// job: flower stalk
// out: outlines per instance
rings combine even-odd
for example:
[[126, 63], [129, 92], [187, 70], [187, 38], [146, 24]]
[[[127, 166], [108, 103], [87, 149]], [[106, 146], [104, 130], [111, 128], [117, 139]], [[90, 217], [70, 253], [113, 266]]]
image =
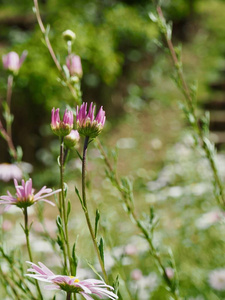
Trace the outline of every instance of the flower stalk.
[[82, 192], [83, 208], [86, 220], [89, 230], [93, 243], [101, 268], [104, 278], [105, 282], [108, 284], [109, 282], [107, 274], [98, 248], [97, 242], [93, 228], [91, 223], [87, 205], [86, 194], [86, 160], [87, 150], [89, 142], [89, 138], [87, 135], [85, 138], [83, 150], [82, 167]]
[[66, 300], [71, 300], [71, 294], [72, 296], [71, 292], [68, 292], [67, 295]]
[[[30, 231], [28, 224], [28, 214], [27, 207], [25, 207], [23, 208], [24, 220], [24, 231], [26, 238], [26, 242], [29, 258], [31, 262], [33, 262], [32, 251], [31, 251], [29, 235]], [[43, 299], [39, 284], [37, 280], [35, 280], [36, 287], [41, 300]]]
[[7, 90], [7, 96], [6, 101], [7, 105], [6, 110], [6, 128], [8, 136], [12, 139], [11, 128], [12, 118], [10, 110], [11, 104], [12, 91], [13, 83], [14, 78], [13, 75], [9, 75], [8, 77]]
[[[60, 175], [61, 193], [61, 208], [60, 206], [61, 217], [63, 221], [65, 234], [65, 241], [67, 252], [67, 256], [69, 260], [70, 270], [70, 274], [72, 275], [71, 273], [72, 269], [70, 257], [70, 247], [69, 242], [68, 227], [68, 223], [66, 209], [65, 201], [64, 184], [64, 161], [65, 163], [64, 154], [64, 137], [61, 137], [60, 150]], [[65, 266], [68, 272], [68, 270], [67, 263], [65, 260]], [[66, 255], [65, 252], [64, 255]]]

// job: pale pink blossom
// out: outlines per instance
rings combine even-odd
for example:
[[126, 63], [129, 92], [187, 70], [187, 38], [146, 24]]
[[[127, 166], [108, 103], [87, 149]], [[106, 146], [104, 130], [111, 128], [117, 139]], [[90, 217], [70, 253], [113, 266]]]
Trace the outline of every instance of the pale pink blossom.
[[209, 283], [212, 288], [219, 291], [224, 291], [225, 289], [225, 269], [221, 269], [223, 268], [219, 269], [216, 269], [212, 271], [209, 275]]
[[136, 281], [141, 279], [143, 276], [142, 271], [139, 269], [134, 269], [131, 274], [131, 278]]
[[27, 51], [23, 51], [23, 52], [20, 58], [19, 56], [16, 52], [12, 51], [5, 55], [3, 55], [2, 59], [4, 68], [10, 71], [17, 73], [19, 70], [27, 55]]
[[131, 256], [136, 255], [138, 251], [137, 252], [137, 247], [133, 244], [129, 244], [125, 246], [125, 254]]
[[0, 180], [7, 182], [11, 180], [12, 179], [21, 180], [22, 178], [22, 170], [15, 164], [2, 163], [1, 165], [0, 163]]
[[105, 282], [101, 280], [93, 279], [80, 280], [76, 277], [72, 276], [60, 275], [56, 275], [42, 263], [39, 261], [39, 266], [31, 262], [27, 262], [32, 265], [27, 271], [35, 274], [27, 274], [25, 275], [35, 279], [46, 282], [52, 284], [44, 287], [49, 290], [62, 290], [68, 293], [78, 293], [82, 295], [86, 300], [93, 300], [92, 295], [97, 296], [102, 299], [104, 296], [113, 300], [118, 299], [118, 296], [112, 292], [113, 288], [105, 283]]
[[89, 111], [87, 113], [87, 103], [83, 103], [80, 108], [77, 105], [77, 110], [76, 119], [77, 129], [80, 134], [93, 138], [95, 138], [102, 130], [104, 126], [106, 118], [105, 115], [105, 110], [104, 112], [102, 105], [96, 117], [95, 116], [95, 110], [96, 106], [94, 105], [93, 107], [93, 102], [92, 102], [89, 107]]
[[77, 55], [71, 54], [67, 56], [66, 60], [66, 64], [71, 76], [78, 75], [76, 76], [81, 77], [83, 73], [82, 68], [81, 60], [79, 56]]
[[165, 269], [167, 277], [170, 279], [172, 279], [174, 276], [174, 270], [170, 267], [168, 267]]
[[16, 179], [14, 179], [14, 183], [16, 191], [16, 192], [15, 196], [11, 196], [13, 195], [8, 191], [7, 190], [7, 195], [0, 196], [0, 204], [5, 204], [7, 205], [5, 209], [6, 210], [7, 210], [13, 205], [15, 205], [20, 208], [25, 208], [30, 206], [34, 204], [39, 201], [43, 201], [48, 203], [54, 206], [55, 204], [48, 200], [46, 198], [52, 195], [61, 191], [61, 189], [55, 190], [57, 191], [52, 191], [52, 189], [48, 188], [46, 188], [46, 186], [42, 187], [40, 191], [35, 194], [34, 195], [34, 190], [32, 186], [32, 180], [30, 177], [30, 179], [26, 181], [22, 180], [22, 185], [19, 185]]
[[10, 231], [12, 229], [13, 225], [13, 223], [12, 222], [8, 220], [4, 220], [2, 224], [2, 227], [3, 231]]

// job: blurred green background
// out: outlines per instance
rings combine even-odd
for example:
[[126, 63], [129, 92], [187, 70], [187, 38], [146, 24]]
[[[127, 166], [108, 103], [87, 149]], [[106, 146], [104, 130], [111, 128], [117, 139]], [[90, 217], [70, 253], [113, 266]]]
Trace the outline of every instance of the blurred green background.
[[[119, 174], [124, 175], [128, 174], [134, 183], [134, 190], [138, 212], [147, 211], [150, 205], [154, 206], [160, 218], [160, 225], [156, 235], [156, 241], [166, 258], [168, 246], [173, 249], [180, 277], [182, 295], [189, 300], [210, 300], [225, 299], [225, 294], [211, 289], [208, 283], [208, 275], [211, 270], [225, 266], [224, 251], [224, 222], [212, 223], [201, 219], [206, 213], [217, 210], [212, 190], [210, 172], [207, 162], [203, 160], [199, 149], [194, 151], [194, 144], [178, 104], [182, 98], [173, 81], [173, 74], [168, 52], [161, 47], [164, 43], [155, 25], [149, 20], [148, 13], [154, 9], [150, 1], [114, 1], [110, 0], [94, 1], [45, 0], [39, 2], [41, 12], [45, 25], [50, 24], [50, 40], [62, 65], [65, 61], [67, 49], [61, 33], [69, 28], [76, 33], [77, 37], [72, 51], [81, 56], [84, 74], [81, 82], [84, 101], [93, 101], [106, 108], [107, 122], [101, 137], [104, 143], [110, 147], [118, 147], [119, 156], [118, 163]], [[21, 1], [0, 1], [0, 55], [13, 50], [21, 54], [24, 49], [28, 50], [28, 55], [15, 82], [12, 101], [12, 111], [16, 117], [13, 126], [13, 138], [16, 145], [21, 145], [24, 152], [23, 160], [35, 166], [32, 176], [37, 186], [57, 184], [58, 180], [56, 160], [59, 146], [57, 138], [52, 134], [49, 126], [51, 110], [53, 106], [65, 109], [67, 103], [74, 107], [73, 100], [68, 90], [57, 81], [58, 73], [42, 40], [42, 36], [32, 10], [32, 1], [25, 0]], [[185, 76], [192, 86], [198, 81], [198, 92], [199, 112], [209, 102], [224, 101], [225, 39], [225, 1], [219, 0], [168, 0], [161, 2], [166, 18], [173, 22], [173, 38], [175, 46], [182, 43]], [[131, 241], [129, 235], [138, 234], [121, 208], [118, 194], [104, 176], [104, 167], [93, 145], [89, 155], [89, 187], [92, 192], [93, 210], [99, 205], [101, 211], [107, 215], [102, 221], [102, 232], [112, 236], [112, 248], [128, 243], [141, 244], [139, 240]], [[134, 268], [140, 268], [145, 276], [157, 270], [147, 252], [142, 249], [132, 260], [125, 270], [130, 285], [134, 284], [130, 274]], [[83, 238], [79, 240], [78, 253], [84, 256], [92, 255], [84, 245], [90, 241], [85, 237], [84, 221], [79, 213], [70, 227], [71, 232], [75, 229]], [[76, 183], [80, 181], [80, 166], [76, 153], [71, 153], [66, 178], [72, 192], [74, 187], [74, 174]], [[158, 282], [150, 292], [151, 299], [164, 300], [170, 298], [159, 278]], [[0, 68], [0, 101], [5, 100], [7, 77], [6, 71]], [[9, 161], [6, 144], [0, 140], [0, 162]], [[223, 146], [218, 160], [223, 180], [225, 180]], [[76, 211], [80, 212], [79, 204], [74, 204]], [[116, 276], [117, 266], [111, 272]]]

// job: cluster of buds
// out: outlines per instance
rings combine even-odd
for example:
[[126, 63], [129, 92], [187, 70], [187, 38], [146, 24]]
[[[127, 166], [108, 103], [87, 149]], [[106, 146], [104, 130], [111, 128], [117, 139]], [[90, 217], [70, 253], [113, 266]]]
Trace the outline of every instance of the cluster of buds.
[[59, 110], [59, 108], [55, 109], [54, 107], [52, 110], [51, 127], [52, 131], [58, 136], [60, 137], [64, 137], [64, 143], [67, 148], [72, 148], [76, 146], [79, 141], [80, 137], [78, 132], [77, 130], [73, 130], [73, 115], [72, 111], [65, 110], [62, 122], [60, 119]]
[[27, 51], [23, 51], [21, 57], [15, 52], [12, 51], [5, 55], [3, 55], [2, 59], [3, 63], [3, 67], [7, 70], [15, 74], [15, 76], [18, 72], [25, 59], [27, 55]]
[[101, 106], [100, 110], [95, 118], [95, 106], [91, 102], [88, 113], [87, 112], [87, 103], [83, 103], [80, 108], [78, 106], [77, 108], [76, 121], [77, 129], [80, 134], [85, 136], [87, 137], [94, 138], [98, 136], [102, 130], [104, 126], [106, 117], [105, 116], [105, 112]]

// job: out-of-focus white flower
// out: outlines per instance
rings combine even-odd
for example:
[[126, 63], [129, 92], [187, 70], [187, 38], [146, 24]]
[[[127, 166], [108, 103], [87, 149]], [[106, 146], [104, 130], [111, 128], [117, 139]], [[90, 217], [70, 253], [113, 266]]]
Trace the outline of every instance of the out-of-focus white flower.
[[120, 138], [117, 142], [117, 147], [121, 149], [130, 149], [135, 148], [136, 144], [136, 140], [132, 138]]
[[10, 231], [12, 229], [13, 225], [13, 223], [12, 222], [8, 220], [4, 220], [2, 224], [2, 227], [3, 231]]
[[147, 290], [152, 291], [156, 289], [159, 283], [158, 278], [156, 273], [152, 272], [147, 276], [143, 276], [138, 282], [137, 280], [137, 286], [140, 291], [144, 290], [145, 289], [149, 289]]
[[132, 244], [128, 244], [127, 246], [126, 244], [124, 251], [125, 249], [125, 254], [130, 256], [135, 255], [139, 252], [138, 251], [136, 245]]
[[131, 278], [136, 281], [141, 279], [143, 276], [142, 271], [139, 269], [134, 269], [131, 274]]
[[1, 165], [0, 163], [0, 180], [7, 182], [13, 179], [15, 179], [19, 181], [22, 179], [22, 172], [20, 168], [15, 164], [2, 163]]
[[209, 284], [212, 288], [216, 290], [221, 291], [225, 290], [225, 269], [221, 269], [223, 268], [219, 269], [216, 269], [212, 271], [209, 275]]
[[158, 150], [162, 148], [162, 143], [160, 139], [156, 138], [152, 140], [151, 140], [150, 144], [151, 146], [154, 150]]
[[216, 210], [203, 214], [196, 222], [196, 226], [200, 229], [206, 229], [208, 228], [219, 221], [220, 221], [223, 216], [221, 211]]

